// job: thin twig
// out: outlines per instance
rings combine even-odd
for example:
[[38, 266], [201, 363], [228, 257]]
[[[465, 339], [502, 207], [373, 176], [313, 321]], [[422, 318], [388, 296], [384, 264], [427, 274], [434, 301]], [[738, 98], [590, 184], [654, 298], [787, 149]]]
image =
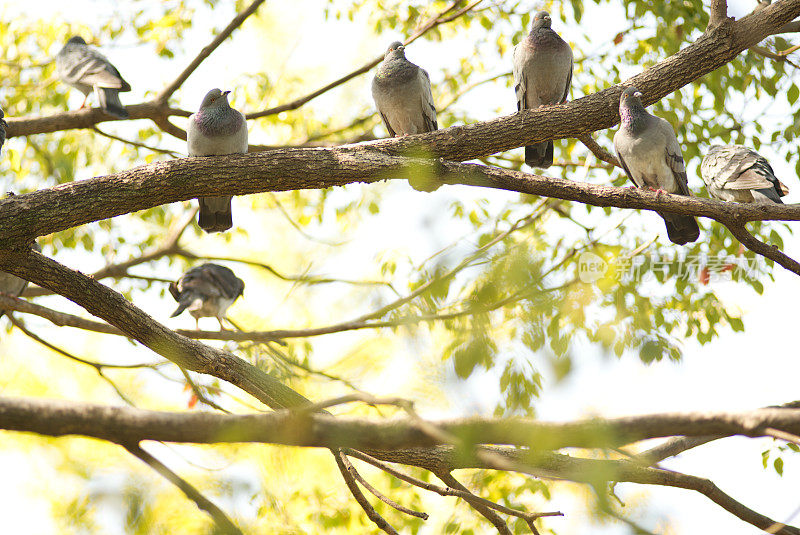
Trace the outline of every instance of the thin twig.
[[403, 513], [425, 520], [429, 518], [429, 514], [410, 509], [392, 500], [380, 492], [367, 481], [361, 475], [350, 462], [346, 455], [342, 455], [341, 459], [346, 468], [353, 478], [377, 498], [393, 508]]
[[379, 528], [390, 535], [399, 535], [397, 531], [382, 517], [375, 510], [360, 490], [355, 480], [348, 470], [345, 464], [345, 454], [340, 450], [331, 450], [335, 458], [337, 466], [349, 490], [366, 514], [369, 519]]
[[[261, 111], [246, 114], [246, 119], [255, 119], [297, 109], [310, 101], [327, 92], [372, 69], [384, 59], [383, 54], [359, 68], [349, 73], [313, 92], [298, 98], [288, 103]], [[481, 0], [477, 0], [461, 10], [456, 15], [446, 18], [441, 18], [446, 14], [456, 8], [464, 0], [454, 0], [447, 7], [424, 23], [422, 27], [403, 43], [407, 45], [413, 42], [435, 27], [454, 20], [476, 6]]]
[[217, 527], [222, 533], [231, 534], [243, 535], [242, 531], [232, 522], [222, 510], [200, 493], [197, 489], [166, 466], [153, 456], [144, 450], [137, 444], [121, 444], [126, 450], [149, 466], [158, 473], [177, 487], [202, 510], [206, 511], [210, 515]]
[[224, 29], [214, 38], [210, 44], [203, 48], [196, 58], [179, 74], [177, 78], [166, 87], [157, 95], [155, 101], [165, 103], [169, 98], [186, 80], [205, 59], [237, 28], [244, 22], [246, 18], [253, 14], [265, 0], [254, 0], [249, 7], [234, 17], [225, 29]]
[[96, 126], [92, 126], [91, 129], [101, 135], [110, 139], [118, 141], [137, 147], [146, 149], [155, 152], [169, 155], [176, 158], [182, 156], [178, 152], [148, 145], [143, 143], [125, 139], [115, 135], [105, 132]]

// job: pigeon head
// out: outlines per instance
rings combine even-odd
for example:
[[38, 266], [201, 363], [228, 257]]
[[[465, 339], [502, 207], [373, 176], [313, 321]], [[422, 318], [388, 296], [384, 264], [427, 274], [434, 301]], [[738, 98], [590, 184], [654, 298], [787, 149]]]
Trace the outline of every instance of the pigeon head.
[[533, 25], [533, 29], [544, 28], [551, 28], [551, 19], [550, 14], [546, 11], [539, 11], [534, 17]]
[[648, 115], [640, 98], [642, 94], [636, 87], [630, 86], [625, 89], [620, 97], [619, 111], [622, 124], [636, 131], [640, 129], [646, 122], [646, 116]]
[[77, 44], [84, 45], [88, 44], [86, 42], [82, 37], [78, 36], [72, 36], [67, 42], [67, 44]]
[[394, 41], [388, 48], [385, 54], [385, 59], [394, 58], [405, 58], [405, 47], [400, 41]]
[[623, 92], [620, 97], [620, 103], [621, 107], [624, 104], [629, 106], [634, 105], [638, 105], [644, 107], [640, 99], [642, 93], [635, 87], [631, 86], [626, 88]]
[[229, 107], [227, 96], [231, 91], [223, 91], [215, 87], [206, 94], [201, 104], [200, 109], [217, 108], [225, 108]]

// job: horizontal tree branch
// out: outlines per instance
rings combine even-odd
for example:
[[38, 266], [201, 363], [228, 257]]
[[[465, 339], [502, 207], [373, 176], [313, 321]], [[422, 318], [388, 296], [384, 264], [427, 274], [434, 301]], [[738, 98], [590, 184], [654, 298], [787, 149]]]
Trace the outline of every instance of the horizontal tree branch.
[[469, 444], [505, 444], [530, 448], [532, 453], [569, 447], [588, 448], [611, 448], [647, 439], [672, 436], [741, 435], [754, 437], [769, 436], [768, 427], [800, 435], [800, 409], [759, 409], [741, 412], [670, 413], [559, 423], [549, 423], [519, 418], [467, 418], [425, 422], [412, 418], [375, 419], [338, 417], [306, 411], [281, 410], [263, 414], [234, 415], [213, 413], [175, 413], [50, 400], [0, 398], [0, 429], [33, 432], [49, 436], [78, 435], [94, 437], [120, 444], [131, 444], [146, 440], [199, 443], [257, 442], [310, 447], [393, 450], [445, 445], [424, 428], [432, 426], [443, 434], [452, 435]]
[[[292, 445], [328, 447], [332, 445], [360, 448], [374, 458], [418, 466], [435, 472], [477, 467], [507, 469], [493, 464], [492, 459], [506, 457], [517, 466], [531, 466], [531, 474], [595, 484], [605, 480], [669, 486], [697, 491], [738, 517], [763, 529], [775, 525], [774, 521], [742, 505], [705, 479], [669, 471], [643, 467], [629, 461], [610, 461], [576, 458], [549, 453], [541, 448], [556, 448], [572, 445], [579, 447], [607, 447], [635, 440], [672, 435], [744, 434], [759, 437], [770, 427], [795, 432], [800, 425], [800, 409], [762, 409], [745, 412], [662, 414], [558, 424], [547, 424], [517, 419], [496, 420], [475, 418], [426, 423], [444, 431], [468, 440], [499, 443], [520, 439], [517, 443], [535, 447], [531, 449], [485, 448], [490, 455], [473, 457], [451, 446], [434, 446], [431, 435], [414, 418], [376, 421], [353, 418], [339, 418], [303, 411], [282, 411], [260, 415], [224, 415], [212, 413], [170, 413], [60, 401], [0, 398], [0, 428], [56, 436], [79, 434], [123, 444], [149, 439], [173, 442], [213, 443], [252, 441]], [[786, 535], [800, 534], [796, 527], [785, 526], [774, 532]], [[402, 449], [402, 444], [414, 444], [421, 447]]]

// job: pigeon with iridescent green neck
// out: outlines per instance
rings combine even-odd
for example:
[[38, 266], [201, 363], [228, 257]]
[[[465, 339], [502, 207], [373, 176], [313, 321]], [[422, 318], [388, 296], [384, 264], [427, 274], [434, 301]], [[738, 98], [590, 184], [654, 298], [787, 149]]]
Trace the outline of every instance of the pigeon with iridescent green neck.
[[[248, 153], [248, 134], [245, 118], [240, 112], [230, 107], [227, 97], [230, 92], [216, 88], [209, 91], [204, 98], [198, 111], [190, 116], [187, 131], [188, 156], [207, 156], [240, 153]], [[199, 205], [198, 225], [207, 232], [220, 232], [232, 228], [231, 196], [220, 196], [216, 197], [198, 197]]]

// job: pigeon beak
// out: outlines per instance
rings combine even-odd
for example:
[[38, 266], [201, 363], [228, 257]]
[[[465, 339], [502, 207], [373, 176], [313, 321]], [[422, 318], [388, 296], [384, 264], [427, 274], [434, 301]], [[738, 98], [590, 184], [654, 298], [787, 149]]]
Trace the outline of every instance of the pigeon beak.
[[396, 50], [400, 51], [404, 51], [405, 50], [405, 46], [403, 45], [401, 45], [397, 47]]
[[638, 92], [635, 92], [633, 96], [638, 97], [642, 97], [642, 93], [637, 91]]
[[223, 91], [221, 95], [224, 96], [226, 96], [230, 94], [232, 92], [229, 90], [225, 91]]

